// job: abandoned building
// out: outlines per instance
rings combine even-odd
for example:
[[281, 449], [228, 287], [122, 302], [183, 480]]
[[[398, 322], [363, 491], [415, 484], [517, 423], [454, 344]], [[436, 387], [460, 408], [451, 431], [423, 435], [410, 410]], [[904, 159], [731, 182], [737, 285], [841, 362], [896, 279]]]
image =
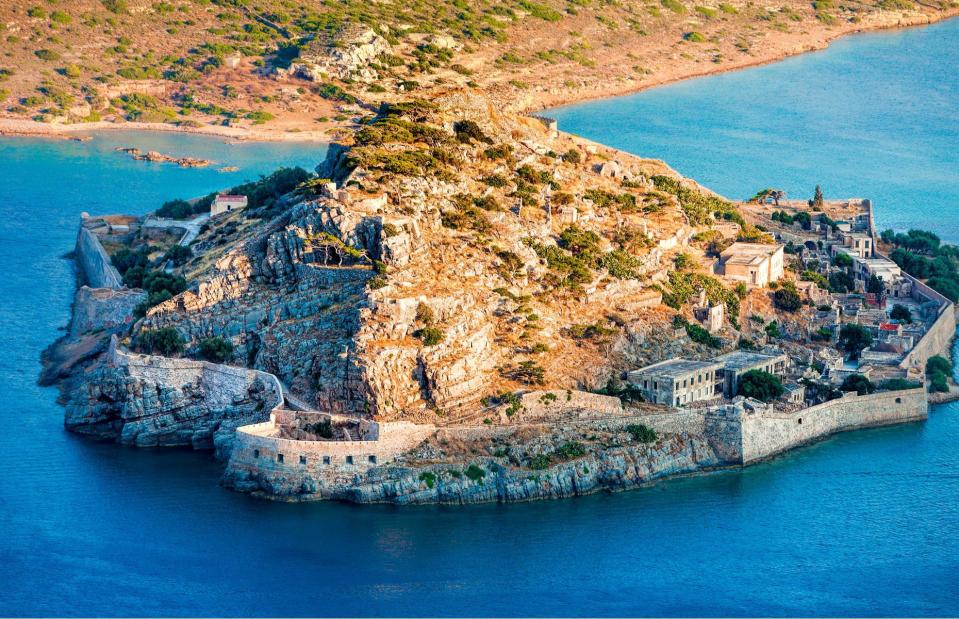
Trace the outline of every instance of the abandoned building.
[[726, 279], [745, 283], [749, 285], [762, 287], [783, 277], [784, 271], [784, 245], [768, 245], [753, 243], [736, 242], [720, 254], [719, 268], [721, 273]]
[[628, 373], [628, 382], [635, 388], [639, 390], [644, 398], [651, 402], [677, 407], [694, 402], [716, 397], [716, 378], [721, 375], [722, 364], [714, 361], [700, 361], [684, 359], [670, 359]]

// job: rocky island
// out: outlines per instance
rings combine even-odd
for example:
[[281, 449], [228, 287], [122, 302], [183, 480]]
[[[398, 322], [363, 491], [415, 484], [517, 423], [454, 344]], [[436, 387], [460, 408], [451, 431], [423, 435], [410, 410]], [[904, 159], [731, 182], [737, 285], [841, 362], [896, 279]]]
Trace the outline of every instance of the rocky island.
[[[142, 447], [183, 446], [213, 450], [225, 463], [224, 486], [270, 498], [394, 503], [520, 501], [639, 487], [666, 476], [747, 465], [839, 431], [925, 419], [928, 388], [950, 390], [943, 358], [956, 327], [954, 303], [883, 255], [905, 262], [918, 239], [875, 231], [871, 201], [855, 200], [790, 202], [771, 189], [747, 203], [732, 203], [654, 160], [643, 159], [558, 131], [552, 120], [504, 111], [482, 90], [451, 87], [428, 100], [413, 98], [381, 105], [346, 139], [331, 145], [314, 173], [294, 168], [194, 201], [174, 200], [158, 211], [161, 218], [87, 217], [81, 222], [75, 254], [82, 280], [69, 333], [46, 354], [45, 381], [60, 383], [69, 431]], [[176, 210], [185, 220], [162, 219]]]

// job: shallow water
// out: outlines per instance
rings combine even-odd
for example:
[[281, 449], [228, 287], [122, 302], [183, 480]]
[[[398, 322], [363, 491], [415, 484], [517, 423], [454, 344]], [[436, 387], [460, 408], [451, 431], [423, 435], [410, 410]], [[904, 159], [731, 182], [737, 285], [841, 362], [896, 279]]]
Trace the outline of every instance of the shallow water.
[[959, 19], [923, 28], [857, 35], [837, 41], [827, 50], [794, 57], [771, 65], [682, 82], [634, 95], [560, 108], [547, 113], [557, 118], [561, 129], [647, 157], [663, 159], [677, 170], [730, 198], [745, 200], [766, 186], [785, 189], [792, 198], [811, 199], [815, 185], [820, 183], [827, 197], [869, 197], [875, 201], [879, 228], [907, 229], [913, 227], [931, 229], [952, 242], [959, 242], [959, 42]]
[[[399, 508], [384, 506], [268, 503], [217, 487], [222, 467], [207, 454], [177, 450], [139, 450], [85, 441], [64, 432], [55, 390], [36, 387], [39, 354], [67, 321], [73, 281], [70, 263], [59, 257], [72, 247], [79, 212], [143, 212], [172, 197], [199, 195], [287, 163], [316, 164], [323, 149], [304, 145], [226, 145], [194, 136], [111, 134], [88, 144], [22, 139], [0, 141], [4, 178], [0, 191], [0, 340], [7, 349], [0, 363], [0, 545], [0, 615], [766, 615], [959, 615], [959, 463], [959, 405], [937, 406], [929, 422], [846, 434], [749, 469], [667, 481], [646, 490], [527, 505]], [[115, 143], [212, 158], [243, 168], [235, 175], [135, 162], [111, 151]], [[714, 170], [710, 181], [743, 182], [728, 170]], [[896, 36], [923, 36], [923, 30]]]

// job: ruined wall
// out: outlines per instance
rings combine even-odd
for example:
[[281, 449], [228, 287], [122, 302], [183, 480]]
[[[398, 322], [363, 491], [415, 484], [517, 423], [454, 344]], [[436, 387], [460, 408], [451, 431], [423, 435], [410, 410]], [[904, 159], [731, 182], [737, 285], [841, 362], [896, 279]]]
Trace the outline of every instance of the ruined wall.
[[796, 446], [842, 431], [926, 419], [928, 415], [926, 393], [923, 388], [909, 390], [885, 392], [861, 396], [853, 394], [793, 413], [745, 413], [742, 417], [742, 461], [747, 463], [777, 454]]
[[70, 327], [70, 336], [75, 337], [97, 330], [112, 330], [128, 326], [133, 323], [133, 312], [137, 305], [146, 298], [147, 292], [140, 290], [100, 288], [91, 288], [87, 286], [82, 286], [76, 291]]
[[75, 250], [75, 258], [79, 273], [85, 283], [94, 288], [110, 288], [117, 289], [123, 287], [122, 279], [97, 237], [91, 232], [81, 225], [78, 233]]
[[521, 402], [524, 409], [520, 414], [516, 421], [531, 419], [551, 417], [559, 414], [580, 413], [585, 417], [595, 417], [607, 415], [624, 415], [622, 402], [618, 397], [608, 396], [582, 391], [557, 389], [528, 392], [521, 397]]

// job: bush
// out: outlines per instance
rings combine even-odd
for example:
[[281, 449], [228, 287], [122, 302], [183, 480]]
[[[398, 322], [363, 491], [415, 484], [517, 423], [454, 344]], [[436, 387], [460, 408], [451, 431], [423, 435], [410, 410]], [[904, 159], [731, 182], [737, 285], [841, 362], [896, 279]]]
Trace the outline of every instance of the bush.
[[631, 424], [626, 426], [625, 430], [632, 436], [633, 440], [643, 443], [651, 443], [656, 441], [657, 437], [656, 432], [647, 426], [642, 424]]
[[779, 378], [773, 374], [760, 370], [754, 369], [748, 371], [741, 376], [738, 382], [737, 394], [745, 397], [752, 398], [767, 402], [779, 397], [784, 393], [784, 388]]
[[435, 327], [425, 327], [425, 328], [414, 331], [413, 335], [421, 340], [424, 346], [433, 346], [439, 344], [444, 340], [445, 336], [444, 332], [440, 329]]
[[565, 443], [554, 451], [553, 454], [558, 458], [564, 460], [572, 459], [584, 456], [586, 453], [586, 449], [584, 445], [577, 441], [570, 441]]
[[790, 312], [796, 312], [802, 305], [802, 300], [798, 291], [792, 282], [785, 282], [773, 295], [774, 305], [779, 309]]
[[427, 486], [430, 489], [434, 488], [436, 479], [436, 477], [434, 473], [427, 471], [423, 471], [419, 476], [419, 480], [424, 482]]
[[477, 481], [482, 479], [485, 477], [486, 473], [484, 469], [474, 464], [470, 464], [468, 468], [464, 472], [467, 478], [473, 481]]
[[580, 151], [574, 148], [571, 148], [564, 153], [561, 157], [563, 161], [574, 164], [578, 164], [582, 161], [582, 157]]
[[60, 59], [61, 55], [53, 50], [45, 49], [40, 49], [33, 52], [40, 59], [46, 61], [55, 61]]
[[216, 363], [222, 363], [233, 356], [234, 346], [230, 341], [218, 336], [201, 339], [199, 343], [199, 352], [201, 357], [209, 361]]
[[953, 367], [951, 361], [941, 356], [937, 355], [927, 359], [926, 370], [926, 374], [929, 381], [929, 390], [936, 392], [949, 392], [948, 379], [952, 376]]
[[487, 144], [492, 144], [492, 140], [484, 133], [477, 123], [471, 120], [462, 120], [454, 123], [453, 129], [458, 141], [466, 144], [470, 144], [475, 141]]
[[193, 254], [191, 247], [180, 245], [173, 245], [166, 253], [163, 259], [172, 261], [175, 266], [181, 266], [190, 260]]
[[184, 342], [178, 331], [171, 327], [165, 327], [154, 330], [144, 330], [136, 337], [136, 343], [139, 350], [153, 354], [158, 353], [164, 355], [169, 355], [178, 353], [182, 351], [184, 346]]
[[887, 391], [895, 391], [913, 389], [917, 388], [922, 385], [918, 382], [900, 378], [895, 378], [886, 380], [880, 383], [878, 387], [880, 390]]
[[533, 470], [543, 470], [547, 469], [550, 465], [551, 461], [550, 456], [546, 454], [538, 454], [530, 458], [529, 468]]

